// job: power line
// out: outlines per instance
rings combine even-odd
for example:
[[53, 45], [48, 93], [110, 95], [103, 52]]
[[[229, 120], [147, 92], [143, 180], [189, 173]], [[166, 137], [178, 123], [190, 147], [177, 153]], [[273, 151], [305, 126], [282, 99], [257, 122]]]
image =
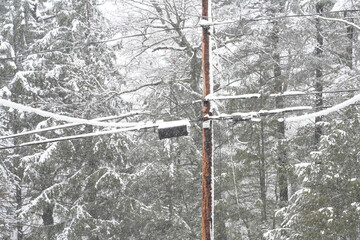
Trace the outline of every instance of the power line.
[[[262, 120], [259, 117], [271, 115], [282, 114], [291, 112], [302, 111], [308, 111], [314, 109], [310, 106], [299, 106], [297, 107], [291, 107], [279, 109], [267, 110], [261, 110], [257, 112], [238, 113], [228, 114], [222, 114], [215, 116], [208, 116], [195, 120], [184, 120], [190, 122], [196, 122], [200, 121], [203, 122], [207, 120], [218, 120], [249, 121], [253, 121], [257, 122]], [[70, 140], [75, 140], [89, 137], [93, 137], [130, 131], [136, 131], [153, 128], [158, 128], [163, 123], [159, 122], [148, 124], [144, 124], [133, 127], [109, 130], [107, 131], [100, 131], [92, 133], [82, 134], [70, 136], [49, 139], [29, 142], [17, 145], [8, 146], [0, 147], [0, 150], [12, 149], [17, 148], [25, 147], [50, 143], [59, 142]], [[360, 94], [352, 98], [334, 106], [332, 106], [327, 109], [308, 114], [286, 118], [280, 118], [279, 121], [291, 122], [305, 120], [312, 118], [319, 115], [327, 115], [335, 111], [338, 111], [345, 107], [352, 105], [356, 102], [360, 100]], [[176, 125], [180, 121], [175, 121], [165, 122], [166, 126]], [[116, 116], [111, 117], [106, 118], [112, 118]]]
[[[137, 131], [145, 129], [154, 128], [161, 126], [164, 123], [160, 122], [155, 123], [138, 125], [134, 127], [116, 129], [105, 131], [100, 131], [92, 133], [82, 134], [70, 136], [49, 139], [29, 142], [17, 145], [2, 147], [0, 147], [0, 150], [10, 149], [30, 146], [50, 143], [57, 142], [80, 139], [90, 137], [100, 136], [110, 134], [114, 134], [129, 131]], [[276, 114], [296, 111], [311, 110], [312, 108], [308, 106], [302, 106], [298, 107], [270, 110], [262, 110], [258, 112], [242, 113], [238, 113], [223, 115], [207, 117], [207, 119], [216, 120], [228, 120], [230, 119], [238, 121], [246, 121], [251, 120], [256, 117]], [[66, 124], [68, 125], [57, 126], [45, 129], [35, 130], [23, 133], [8, 136], [4, 136], [0, 138], [0, 139], [4, 139], [14, 137], [27, 135], [32, 134], [39, 132], [51, 131], [57, 129], [76, 126], [82, 124]], [[108, 120], [121, 117], [124, 117], [130, 114], [119, 116], [114, 116], [97, 119], [98, 120]], [[168, 122], [165, 122], [166, 126], [170, 126], [178, 124], [179, 121], [172, 121]], [[185, 120], [191, 122], [203, 121], [206, 119], [204, 118], [197, 120]]]
[[226, 96], [208, 96], [206, 99], [193, 101], [192, 103], [200, 103], [204, 101], [217, 101], [226, 100], [247, 99], [258, 99], [264, 97], [283, 97], [300, 96], [304, 96], [320, 94], [342, 93], [345, 92], [353, 92], [360, 91], [360, 89], [344, 89], [346, 90], [341, 90], [321, 91], [322, 92], [316, 91], [307, 92], [297, 91], [292, 91], [286, 92], [267, 95], [257, 94], [259, 93], [247, 94], [238, 95]]
[[[146, 36], [157, 33], [162, 32], [166, 32], [172, 30], [178, 30], [175, 28], [168, 28], [150, 33], [149, 34], [145, 33], [130, 35], [117, 38], [100, 41], [87, 43], [83, 46], [88, 46], [103, 43], [129, 38], [142, 36]], [[316, 13], [317, 14], [311, 14], [291, 15], [281, 16], [268, 18], [248, 19], [243, 19], [236, 21], [232, 21], [234, 22], [243, 21], [268, 21], [283, 18], [302, 17], [317, 16], [321, 15]], [[349, 92], [353, 91], [357, 91], [360, 89], [354, 89], [350, 90], [342, 90], [323, 92], [313, 92], [303, 93], [303, 92], [288, 94], [289, 95], [281, 94], [271, 94], [270, 96], [274, 97], [279, 96], [293, 96], [313, 94], [326, 93]], [[63, 47], [65, 48], [47, 50], [35, 53], [31, 53], [22, 55], [15, 57], [4, 58], [0, 60], [5, 60], [14, 59], [18, 57], [22, 57], [31, 55], [36, 54], [46, 53], [64, 50], [69, 49], [76, 49], [81, 47], [79, 46], [75, 47]], [[250, 97], [244, 96], [238, 95], [240, 96], [224, 96], [210, 97], [205, 100], [208, 101], [221, 100], [232, 99], [243, 99]], [[64, 128], [79, 125], [81, 124], [68, 124], [69, 125], [59, 126], [53, 127], [53, 129], [49, 128], [40, 130], [40, 132], [51, 131], [49, 130]], [[346, 10], [342, 11], [338, 11], [328, 12], [328, 13], [351, 12], [356, 12], [360, 11], [360, 10]], [[216, 23], [216, 22], [211, 25], [228, 24], [233, 22], [223, 22]], [[31, 134], [37, 132], [37, 130], [34, 130], [24, 134]], [[249, 98], [258, 98], [262, 96], [258, 95], [255, 95]], [[0, 137], [0, 139], [6, 139], [12, 136], [6, 136], [4, 137]], [[16, 134], [11, 137], [21, 136], [22, 134]], [[200, 25], [194, 27], [204, 27]], [[187, 28], [194, 28], [192, 27], [184, 27]], [[48, 141], [53, 141], [52, 139]], [[88, 123], [81, 123], [86, 124]]]
[[[240, 14], [240, 16], [239, 16], [241, 20], [254, 21], [263, 21], [274, 20], [274, 18], [278, 19], [279, 18], [283, 18], [302, 17], [306, 17], [320, 15], [317, 13], [311, 13], [305, 14], [307, 13], [300, 14], [286, 15], [273, 17], [265, 18], [260, 18], [262, 17], [256, 18], [244, 18], [244, 16], [246, 16], [257, 13], [261, 13], [259, 11], [257, 12], [249, 12], [246, 14]], [[322, 14], [344, 13], [347, 12], [360, 12], [360, 9], [353, 9], [351, 10], [345, 10], [331, 11], [323, 12]], [[195, 17], [199, 18], [203, 18], [204, 16], [199, 15], [195, 14], [186, 14], [185, 16]], [[209, 18], [212, 19], [225, 19], [222, 17], [213, 17], [213, 16]], [[236, 21], [241, 21], [239, 20], [238, 20]]]
[[291, 122], [300, 121], [306, 120], [321, 116], [324, 116], [336, 111], [338, 111], [348, 106], [352, 105], [357, 102], [360, 101], [360, 94], [359, 94], [341, 103], [324, 110], [318, 111], [314, 113], [298, 116], [296, 116], [285, 119], [287, 122]]
[[[32, 134], [36, 134], [39, 133], [52, 131], [60, 129], [69, 128], [82, 125], [84, 124], [72, 123], [71, 124], [67, 124], [59, 125], [56, 126], [33, 130], [16, 134], [4, 136], [0, 136], [0, 140], [1, 140], [18, 137], [25, 136]], [[111, 120], [133, 116], [141, 114], [145, 114], [148, 112], [131, 112], [129, 113], [117, 116], [112, 116], [108, 117], [98, 118], [92, 119], [95, 121], [104, 121]]]
[[227, 20], [216, 22], [211, 23], [210, 25], [216, 26], [217, 25], [225, 25], [234, 23], [238, 23], [245, 22], [243, 23], [249, 22], [268, 21], [276, 20], [280, 19], [291, 18], [303, 18], [316, 16], [320, 17], [323, 15], [335, 13], [352, 12], [360, 12], [360, 10], [356, 9], [354, 10], [347, 10], [335, 11], [331, 11], [320, 13], [299, 14], [290, 15], [276, 16], [269, 17], [249, 18], [242, 18], [240, 15], [240, 19], [236, 20]]
[[242, 19], [246, 22], [263, 21], [268, 21], [280, 19], [289, 18], [296, 18], [307, 17], [318, 16], [335, 13], [352, 12], [360, 12], [360, 10], [359, 9], [355, 9], [353, 10], [347, 10], [335, 11], [331, 11], [320, 13], [301, 14], [291, 15], [287, 15], [279, 16], [264, 18]]
[[44, 140], [29, 142], [17, 145], [10, 146], [4, 147], [0, 147], [0, 150], [11, 149], [15, 148], [26, 147], [36, 145], [58, 142], [70, 140], [74, 140], [83, 138], [100, 136], [110, 134], [120, 133], [122, 132], [139, 130], [144, 129], [153, 128], [158, 126], [158, 124], [153, 124], [151, 125], [145, 125], [141, 127], [134, 127], [118, 129], [105, 131], [101, 131], [93, 133], [83, 134], [71, 136], [56, 138]]
[[176, 127], [182, 125], [186, 125], [191, 122], [188, 120], [178, 120], [174, 121], [170, 121], [166, 122], [158, 121], [155, 123], [145, 124], [138, 125], [134, 127], [115, 129], [104, 131], [100, 131], [92, 133], [83, 134], [63, 137], [49, 139], [36, 141], [27, 142], [22, 144], [3, 147], [0, 147], [0, 150], [10, 149], [30, 146], [50, 143], [70, 140], [74, 140], [84, 138], [91, 137], [95, 137], [104, 135], [113, 134], [130, 131], [136, 131], [153, 128], [157, 128], [161, 127], [168, 128]]
[[[131, 112], [122, 115], [98, 118], [79, 123], [79, 119], [75, 118], [76, 123], [67, 124], [61, 125], [45, 128], [33, 130], [16, 134], [5, 136], [0, 136], [0, 140], [1, 140], [34, 134], [39, 133], [51, 131], [87, 124], [90, 122], [96, 121], [96, 127], [98, 122], [99, 121], [103, 121], [116, 119], [136, 115], [142, 114], [146, 114], [149, 112]], [[270, 110], [262, 110], [258, 112], [240, 113], [228, 114], [216, 116], [211, 117], [212, 120], [227, 120], [231, 119], [239, 121], [245, 121], [250, 120], [255, 117], [287, 112], [296, 111], [310, 110], [311, 107], [294, 107], [290, 108]], [[334, 93], [349, 92], [360, 91], [360, 89], [350, 89], [348, 90], [340, 90], [317, 92], [285, 92], [282, 94], [271, 94], [270, 97], [278, 97], [306, 95], [312, 94], [327, 93]], [[262, 94], [243, 94], [245, 95], [225, 96], [210, 96], [206, 98], [206, 101], [226, 100], [239, 99], [247, 99], [260, 98]], [[33, 112], [39, 115], [39, 110], [42, 116], [44, 111], [47, 117], [52, 117], [48, 114], [53, 114], [42, 110], [26, 107], [31, 109], [27, 111]], [[121, 125], [121, 127], [126, 127], [140, 125], [144, 123], [124, 123], [127, 125]], [[24, 110], [25, 106], [18, 104], [20, 106], [15, 106], [16, 109], [20, 110]], [[190, 122], [194, 122], [203, 121], [204, 117], [196, 120], [190, 120]], [[198, 100], [193, 102], [194, 103], [202, 102], [202, 100]], [[110, 127], [115, 127], [112, 123]], [[190, 104], [186, 104], [187, 107]], [[70, 117], [62, 116], [68, 118]], [[119, 125], [117, 123], [116, 127]], [[13, 107], [12, 102], [11, 106]], [[6, 105], [10, 106], [9, 104]]]
[[300, 106], [296, 107], [291, 107], [279, 109], [269, 110], [261, 110], [257, 112], [240, 113], [226, 114], [221, 114], [217, 116], [209, 116], [208, 118], [212, 120], [225, 120], [229, 119], [237, 121], [246, 121], [254, 119], [252, 118], [257, 118], [263, 116], [273, 115], [299, 111], [307, 111], [312, 110], [314, 109], [310, 106]]
[[[94, 45], [126, 39], [143, 36], [147, 37], [157, 33], [166, 32], [170, 31], [177, 30], [200, 28], [203, 26], [199, 25], [196, 25], [194, 26], [190, 26], [179, 28], [169, 28], [165, 26], [163, 30], [154, 31], [150, 33], [142, 33], [124, 36], [110, 39], [97, 41], [93, 41], [88, 43], [84, 42], [76, 46], [66, 47], [56, 49], [52, 49], [36, 52], [22, 54], [15, 57], [0, 58], [0, 61], [5, 61], [20, 58], [26, 57], [32, 55], [47, 53], [55, 52], [59, 52], [70, 49], [74, 50], [76, 49], [80, 49], [84, 47]], [[238, 20], [233, 20], [218, 22], [213, 22], [209, 24], [215, 26], [220, 25], [226, 25], [234, 23], [249, 22], [268, 21], [287, 18], [297, 18], [306, 17], [317, 16], [321, 17], [321, 14], [317, 13], [307, 14], [288, 15], [272, 17], [258, 18], [242, 18]], [[360, 12], [360, 10], [354, 10], [331, 11], [322, 13], [323, 14], [340, 13], [345, 12]], [[340, 20], [342, 19], [332, 18], [332, 20]], [[324, 18], [324, 20], [330, 20], [325, 18]]]
[[138, 125], [138, 123], [113, 123], [101, 122], [93, 120], [90, 120], [72, 117], [62, 115], [50, 112], [35, 108], [16, 103], [4, 99], [0, 99], [0, 105], [11, 108], [16, 109], [20, 111], [26, 111], [24, 112], [34, 113], [43, 117], [49, 117], [55, 119], [59, 121], [64, 121], [72, 123], [91, 125], [101, 127], [130, 127]]

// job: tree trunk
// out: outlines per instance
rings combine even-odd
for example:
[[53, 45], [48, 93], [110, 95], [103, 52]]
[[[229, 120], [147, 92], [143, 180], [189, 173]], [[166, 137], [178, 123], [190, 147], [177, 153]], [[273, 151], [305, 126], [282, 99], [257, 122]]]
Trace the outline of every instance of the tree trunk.
[[[352, 58], [353, 52], [353, 45], [354, 31], [354, 27], [350, 25], [347, 25], [346, 30], [347, 28], [347, 33], [348, 43], [346, 47], [346, 56], [345, 54], [346, 65], [351, 69], [353, 69], [353, 56]], [[344, 18], [346, 18], [347, 14], [347, 12], [344, 13]], [[353, 21], [352, 17], [349, 21], [353, 22]]]
[[[323, 88], [322, 78], [323, 74], [323, 70], [320, 61], [321, 57], [322, 59], [323, 51], [323, 44], [324, 42], [322, 34], [322, 30], [320, 20], [318, 17], [316, 20], [316, 36], [317, 44], [315, 53], [317, 58], [318, 64], [317, 62], [315, 72], [316, 78], [315, 87], [315, 91], [318, 92], [315, 97], [315, 105], [317, 110], [321, 110], [323, 105], [323, 98], [322, 94]], [[319, 148], [318, 147], [322, 133], [322, 128], [320, 124], [318, 123], [322, 121], [322, 116], [320, 116], [315, 118], [315, 143], [314, 145], [317, 150]], [[321, 14], [323, 11], [323, 5], [321, 4], [317, 4], [316, 7], [316, 11]]]
[[[265, 125], [264, 121], [265, 120], [261, 121], [260, 130], [259, 151], [259, 173], [260, 193], [260, 198], [262, 202], [261, 217], [262, 221], [266, 223], [267, 217], [267, 213], [266, 184], [266, 172], [265, 151], [265, 137], [264, 133], [265, 129]], [[263, 79], [260, 74], [260, 87], [262, 91], [263, 83]], [[263, 108], [264, 102], [264, 100], [261, 96], [260, 102], [261, 100], [261, 108]]]
[[[288, 201], [288, 183], [286, 165], [287, 165], [286, 158], [286, 153], [283, 146], [283, 141], [285, 138], [285, 121], [278, 121], [277, 126], [278, 148], [278, 157], [277, 155], [278, 163], [278, 173], [279, 189], [280, 199], [281, 205]], [[272, 59], [274, 63], [273, 67], [273, 71], [275, 82], [275, 86], [274, 88], [275, 92], [280, 93], [284, 92], [286, 89], [286, 85], [284, 81], [282, 81], [282, 75], [280, 63], [279, 42], [279, 24], [276, 20], [273, 27], [272, 38], [273, 50]], [[284, 107], [284, 102], [283, 97], [280, 96], [276, 98], [276, 109]]]
[[53, 211], [53, 205], [49, 204], [46, 204], [43, 208], [43, 212], [42, 217], [43, 223], [45, 226], [52, 225], [54, 224]]
[[266, 187], [266, 173], [265, 154], [265, 150], [264, 131], [264, 121], [261, 121], [260, 138], [260, 155], [259, 166], [260, 194], [260, 198], [262, 202], [262, 207], [261, 212], [262, 220], [264, 223], [267, 219], [267, 215], [266, 210], [267, 212]]
[[[226, 219], [226, 204], [225, 204], [220, 200], [224, 198], [223, 197], [224, 188], [223, 187], [224, 182], [222, 177], [220, 176], [223, 172], [222, 163], [223, 158], [221, 146], [219, 146], [218, 155], [214, 156], [214, 159], [218, 159], [215, 163], [215, 168], [219, 174], [217, 174], [219, 177], [219, 181], [216, 181], [215, 194], [214, 199], [215, 197], [215, 202], [218, 202], [215, 209], [214, 208], [216, 224], [215, 233], [215, 239], [227, 240], [228, 239], [227, 234], [226, 223], [225, 225]], [[223, 141], [222, 136], [223, 132], [220, 125], [219, 124], [216, 128], [215, 127], [213, 132], [217, 134], [213, 137], [215, 138], [220, 142], [225, 141], [225, 138]]]
[[191, 58], [190, 70], [191, 82], [190, 86], [193, 91], [199, 93], [201, 92], [200, 89], [199, 85], [201, 69], [201, 63], [199, 59], [196, 55], [197, 55], [197, 51], [195, 49], [193, 55]]
[[[22, 207], [23, 202], [22, 195], [22, 190], [20, 186], [17, 186], [16, 189], [16, 209], [18, 213]], [[17, 240], [22, 240], [23, 238], [23, 225], [17, 213], [17, 218], [18, 222], [17, 223]]]

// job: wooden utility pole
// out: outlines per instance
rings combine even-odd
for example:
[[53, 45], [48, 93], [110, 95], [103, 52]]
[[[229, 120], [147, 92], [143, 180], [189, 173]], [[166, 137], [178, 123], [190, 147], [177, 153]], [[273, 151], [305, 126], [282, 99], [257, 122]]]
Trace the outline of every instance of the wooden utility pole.
[[[211, 115], [210, 101], [204, 101], [203, 104], [203, 119], [204, 117], [202, 135], [203, 138], [202, 143], [203, 148], [202, 183], [202, 240], [213, 240], [214, 236], [213, 211], [213, 193], [214, 195], [212, 170], [213, 166], [212, 157], [213, 146], [212, 145], [212, 121], [206, 118]], [[202, 24], [202, 60], [203, 82], [203, 94], [204, 100], [211, 92], [210, 65], [210, 24]], [[202, 21], [209, 21], [209, 5], [208, 0], [202, 0]]]

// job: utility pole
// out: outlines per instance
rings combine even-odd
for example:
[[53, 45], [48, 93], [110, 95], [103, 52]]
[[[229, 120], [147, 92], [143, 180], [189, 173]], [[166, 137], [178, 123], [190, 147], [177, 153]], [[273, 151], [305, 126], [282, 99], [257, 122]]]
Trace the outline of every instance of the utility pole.
[[[204, 99], [203, 103], [203, 118], [202, 139], [203, 152], [202, 175], [202, 240], [214, 240], [213, 203], [213, 196], [214, 192], [213, 185], [213, 178], [212, 174], [213, 170], [213, 163], [212, 154], [213, 150], [212, 141], [212, 122], [207, 117], [212, 115], [210, 105], [210, 101]], [[204, 98], [211, 93], [210, 64], [210, 24], [202, 24], [202, 60], [203, 82], [203, 96]], [[209, 21], [210, 7], [208, 0], [202, 0], [202, 21]]]

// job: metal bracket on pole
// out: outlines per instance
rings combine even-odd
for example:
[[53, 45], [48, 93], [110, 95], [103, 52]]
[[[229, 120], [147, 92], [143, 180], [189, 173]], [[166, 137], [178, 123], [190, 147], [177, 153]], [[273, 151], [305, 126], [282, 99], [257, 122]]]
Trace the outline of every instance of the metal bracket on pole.
[[203, 122], [203, 128], [210, 129], [211, 127], [211, 121], [209, 120], [207, 120]]

